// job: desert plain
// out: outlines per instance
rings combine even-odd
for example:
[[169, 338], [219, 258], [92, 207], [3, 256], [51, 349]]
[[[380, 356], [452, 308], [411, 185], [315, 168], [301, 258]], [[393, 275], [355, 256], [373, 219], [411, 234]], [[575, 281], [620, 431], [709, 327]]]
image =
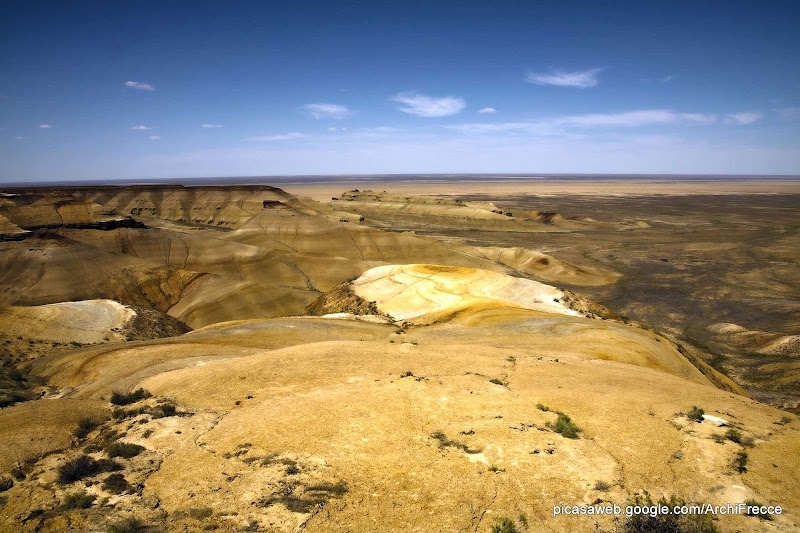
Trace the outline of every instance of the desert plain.
[[682, 531], [771, 532], [800, 531], [800, 264], [800, 181], [793, 179], [588, 179], [478, 178], [262, 180], [258, 183], [209, 183], [3, 187], [0, 202], [0, 531], [148, 531], [383, 532], [636, 531], [624, 515], [555, 515], [554, 506], [624, 506], [644, 498], [723, 506], [742, 502], [782, 508], [773, 514], [721, 513], [681, 522]]

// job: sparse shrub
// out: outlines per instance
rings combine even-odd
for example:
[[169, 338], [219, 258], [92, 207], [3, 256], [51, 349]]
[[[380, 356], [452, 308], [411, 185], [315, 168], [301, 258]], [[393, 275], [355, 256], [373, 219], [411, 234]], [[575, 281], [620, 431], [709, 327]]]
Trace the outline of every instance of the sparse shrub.
[[348, 485], [345, 481], [341, 480], [334, 484], [328, 483], [323, 483], [311, 486], [305, 491], [308, 493], [324, 493], [334, 497], [341, 497], [349, 491]]
[[480, 448], [471, 448], [466, 444], [451, 440], [441, 431], [437, 431], [433, 433], [432, 432], [431, 437], [437, 440], [440, 448], [451, 447], [459, 449], [468, 454], [474, 454], [479, 453], [483, 450]]
[[720, 434], [712, 434], [711, 437], [715, 442], [719, 444], [723, 444], [727, 439], [728, 438], [724, 435]]
[[138, 518], [130, 517], [114, 523], [109, 526], [108, 533], [136, 533], [145, 529], [143, 524]]
[[86, 509], [92, 506], [95, 499], [95, 497], [89, 494], [84, 490], [80, 490], [66, 495], [61, 507], [66, 510], [73, 509]]
[[611, 487], [611, 485], [605, 481], [599, 480], [595, 483], [594, 489], [600, 491], [605, 492], [609, 490]]
[[96, 460], [86, 455], [80, 455], [61, 464], [57, 470], [57, 481], [61, 484], [68, 484], [99, 473], [115, 471], [121, 469], [121, 465], [111, 460], [106, 459]]
[[511, 518], [505, 517], [496, 517], [496, 522], [492, 527], [492, 533], [520, 533], [520, 529], [518, 529], [515, 522]]
[[111, 395], [110, 402], [115, 405], [128, 405], [150, 397], [152, 396], [151, 393], [142, 388], [140, 388], [130, 393], [123, 393], [115, 390]]
[[747, 508], [746, 516], [757, 517], [763, 520], [772, 520], [772, 515], [768, 514], [770, 513], [751, 512], [751, 507], [763, 507], [763, 504], [754, 499], [748, 499], [744, 502]]
[[107, 491], [114, 494], [121, 494], [131, 489], [130, 485], [126, 479], [122, 474], [116, 473], [106, 477], [102, 484], [102, 488]]
[[151, 436], [153, 434], [153, 430], [152, 429], [148, 429], [144, 431], [142, 435], [143, 438], [147, 438]]
[[550, 410], [550, 408], [540, 403], [537, 403], [536, 407], [541, 411], [545, 412], [549, 412]]
[[[656, 503], [660, 506], [667, 506], [669, 510], [666, 514], [637, 514], [625, 519], [620, 528], [622, 533], [717, 533], [718, 529], [713, 521], [713, 514], [675, 514], [671, 511], [676, 507], [681, 507], [688, 504], [685, 500], [674, 495], [667, 499], [663, 497]], [[644, 495], [637, 495], [629, 501], [630, 506], [646, 506], [652, 508], [654, 503], [650, 495], [645, 491]]]
[[123, 442], [115, 442], [105, 449], [109, 458], [122, 457], [120, 458], [129, 459], [135, 457], [145, 450], [144, 447], [136, 444]]
[[163, 418], [173, 416], [177, 414], [177, 409], [175, 405], [171, 403], [164, 403], [156, 406], [151, 412], [153, 418]]
[[62, 484], [68, 484], [86, 477], [93, 475], [97, 473], [95, 462], [92, 458], [86, 455], [81, 455], [67, 461], [59, 466], [57, 471], [58, 475], [58, 482]]
[[289, 465], [288, 465], [285, 471], [287, 475], [295, 475], [300, 473], [300, 471], [299, 467], [295, 464], [291, 464]]
[[403, 372], [400, 376], [401, 378], [410, 377], [414, 377], [414, 374], [410, 371], [405, 371], [407, 372]]
[[737, 472], [742, 473], [747, 472], [747, 468], [748, 456], [747, 452], [740, 450], [735, 455], [731, 465]]
[[726, 433], [725, 436], [727, 439], [735, 443], [740, 444], [742, 443], [743, 438], [742, 434], [738, 430], [733, 428], [729, 428]]
[[502, 380], [497, 378], [492, 378], [494, 379], [490, 379], [490, 383], [497, 384], [495, 385], [505, 386], [506, 384], [507, 383]]
[[0, 492], [4, 492], [10, 489], [14, 486], [14, 480], [11, 478], [6, 476], [2, 476], [1, 478], [0, 476]]
[[77, 438], [82, 440], [93, 430], [99, 425], [99, 422], [93, 419], [86, 417], [79, 419], [77, 428], [74, 430], [73, 435]]
[[579, 438], [579, 434], [582, 430], [564, 413], [558, 412], [558, 417], [555, 424], [549, 422], [545, 425], [555, 432], [561, 434], [564, 438], [575, 439]]
[[698, 406], [694, 406], [685, 416], [690, 420], [698, 422], [698, 423], [703, 421], [703, 416], [705, 413], [703, 409], [696, 407]]

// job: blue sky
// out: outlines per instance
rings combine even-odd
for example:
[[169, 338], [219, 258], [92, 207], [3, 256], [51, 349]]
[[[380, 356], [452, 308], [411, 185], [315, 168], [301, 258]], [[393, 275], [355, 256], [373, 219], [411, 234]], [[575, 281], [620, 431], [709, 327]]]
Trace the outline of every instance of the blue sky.
[[683, 173], [800, 174], [800, 32], [796, 31], [800, 8], [795, 2], [563, 2], [546, 7], [537, 2], [212, 2], [45, 2], [12, 0], [0, 3], [0, 182], [90, 179], [134, 179], [220, 176], [379, 173]]

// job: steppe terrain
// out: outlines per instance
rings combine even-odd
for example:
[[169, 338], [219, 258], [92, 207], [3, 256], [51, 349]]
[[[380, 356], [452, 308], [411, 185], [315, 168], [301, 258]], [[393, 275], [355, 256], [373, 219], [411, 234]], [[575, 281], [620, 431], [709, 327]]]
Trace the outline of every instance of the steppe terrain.
[[263, 185], [6, 188], [0, 196], [0, 516], [0, 531], [421, 531], [619, 531], [631, 523], [622, 516], [553, 516], [554, 505], [625, 504], [645, 496], [719, 505], [754, 502], [783, 508], [769, 517], [719, 513], [694, 531], [800, 531], [800, 410], [800, 267], [800, 186], [789, 179], [771, 182], [627, 184], [458, 183], [382, 182], [336, 189], [337, 183]]

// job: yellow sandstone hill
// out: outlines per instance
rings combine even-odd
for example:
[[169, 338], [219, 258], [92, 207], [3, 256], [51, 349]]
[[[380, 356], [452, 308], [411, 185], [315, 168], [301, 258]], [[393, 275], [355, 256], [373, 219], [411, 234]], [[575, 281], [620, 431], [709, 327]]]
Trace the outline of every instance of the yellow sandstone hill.
[[[665, 337], [613, 321], [588, 318], [553, 300], [558, 289], [488, 271], [432, 265], [389, 265], [372, 269], [351, 283], [355, 293], [389, 317], [382, 323], [320, 317], [279, 318], [216, 324], [173, 339], [93, 347], [40, 360], [34, 370], [58, 389], [60, 398], [38, 400], [0, 411], [1, 454], [8, 469], [45, 449], [65, 449], [38, 460], [5, 495], [0, 527], [54, 532], [68, 519], [72, 527], [90, 529], [105, 520], [130, 517], [174, 531], [261, 529], [265, 531], [490, 531], [499, 517], [524, 518], [531, 531], [588, 531], [614, 528], [612, 517], [553, 517], [553, 505], [587, 505], [599, 500], [625, 505], [633, 493], [642, 491], [720, 505], [752, 499], [785, 508], [769, 522], [741, 515], [718, 516], [722, 531], [795, 531], [800, 523], [794, 480], [800, 472], [794, 458], [800, 450], [800, 426], [793, 416], [713, 386]], [[117, 440], [144, 447], [138, 457], [122, 461], [121, 475], [142, 490], [116, 496], [100, 482], [110, 474], [88, 476], [97, 484], [57, 483], [58, 468], [83, 452], [69, 445], [69, 427], [54, 435], [43, 434], [48, 412], [79, 411], [102, 419], [98, 409], [114, 390], [132, 390], [141, 386], [155, 396], [122, 408], [82, 441], [87, 444]], [[58, 504], [78, 489], [108, 503], [89, 512], [57, 511]], [[692, 420], [685, 415], [694, 405], [727, 422], [728, 428]], [[566, 414], [578, 429], [569, 437], [557, 431], [558, 412]], [[28, 455], [15, 445], [14, 434], [38, 436]], [[736, 467], [739, 451], [748, 454], [744, 471]], [[724, 437], [731, 426], [739, 432], [738, 443]]]

